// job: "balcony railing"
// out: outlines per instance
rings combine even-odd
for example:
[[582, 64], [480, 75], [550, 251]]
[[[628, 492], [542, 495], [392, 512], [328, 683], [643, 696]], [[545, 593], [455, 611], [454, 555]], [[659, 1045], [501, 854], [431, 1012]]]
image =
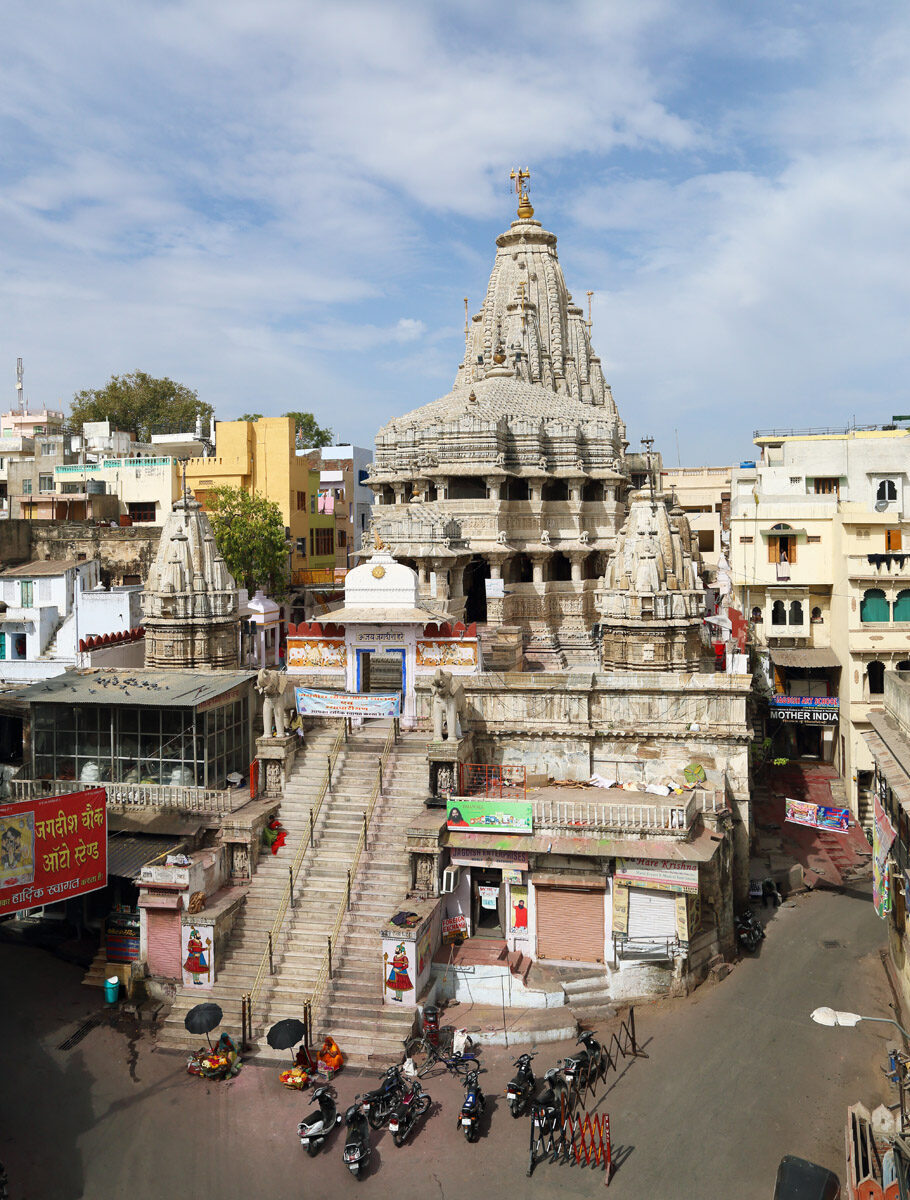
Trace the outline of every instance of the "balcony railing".
[[705, 808], [706, 803], [714, 805], [716, 801], [699, 800], [701, 788], [682, 796], [662, 798], [662, 803], [646, 801], [647, 793], [633, 793], [642, 800], [626, 802], [613, 802], [569, 800], [534, 800], [533, 805], [533, 821], [536, 828], [580, 830], [594, 832], [632, 832], [655, 833], [682, 838], [687, 834], [699, 811], [719, 811], [713, 807]]
[[683, 956], [687, 953], [687, 949], [683, 947], [678, 938], [674, 936], [656, 937], [630, 937], [620, 934], [613, 934], [613, 941], [615, 958], [621, 960], [644, 961], [664, 961]]
[[[238, 809], [249, 800], [248, 790], [243, 788], [221, 790], [186, 786], [130, 784], [103, 782], [96, 785], [105, 788], [108, 804], [136, 808], [176, 808], [195, 812], [228, 813]], [[70, 793], [87, 786], [72, 780], [39, 780], [15, 778], [10, 781], [11, 799], [18, 801]]]

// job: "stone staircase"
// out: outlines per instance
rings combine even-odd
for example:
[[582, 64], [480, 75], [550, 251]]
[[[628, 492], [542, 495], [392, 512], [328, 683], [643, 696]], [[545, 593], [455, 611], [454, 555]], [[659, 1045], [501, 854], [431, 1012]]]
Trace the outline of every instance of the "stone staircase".
[[[223, 1029], [236, 1038], [241, 1030], [241, 998], [252, 988], [267, 942], [267, 934], [275, 918], [288, 883], [288, 870], [308, 828], [310, 808], [319, 794], [329, 754], [338, 732], [338, 726], [333, 724], [308, 731], [303, 754], [298, 753], [280, 810], [280, 818], [289, 835], [285, 846], [274, 856], [266, 852], [261, 856], [249, 888], [249, 893], [233, 930], [231, 943], [212, 990], [178, 984], [176, 1000], [166, 1018], [159, 1037], [160, 1045], [175, 1049], [195, 1049], [202, 1039], [184, 1029], [184, 1018], [189, 1009], [199, 1002], [212, 1001], [220, 1005], [224, 1014]], [[328, 822], [332, 797], [327, 795], [316, 824], [316, 850], [308, 847], [297, 881], [295, 892], [298, 896], [306, 885], [308, 868], [318, 859], [322, 832]], [[334, 777], [338, 778], [343, 768], [348, 744], [342, 747], [335, 764]]]
[[404, 734], [388, 759], [383, 796], [374, 811], [367, 845], [352, 889], [351, 908], [339, 935], [334, 976], [314, 1014], [315, 1029], [333, 1034], [351, 1066], [381, 1065], [400, 1060], [403, 1040], [411, 1031], [415, 1010], [383, 1005], [383, 968], [378, 931], [404, 897], [410, 885], [408, 857], [404, 847], [406, 829], [423, 809], [427, 791], [426, 735]]

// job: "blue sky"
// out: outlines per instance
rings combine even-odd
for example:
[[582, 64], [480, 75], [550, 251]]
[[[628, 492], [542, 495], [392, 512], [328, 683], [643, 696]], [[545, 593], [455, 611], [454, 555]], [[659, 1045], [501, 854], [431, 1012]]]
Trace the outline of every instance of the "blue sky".
[[464, 296], [475, 312], [484, 294], [496, 237], [515, 214], [507, 183], [511, 167], [530, 164], [536, 216], [559, 237], [560, 259], [576, 300], [594, 290], [594, 341], [635, 449], [647, 433], [675, 463], [677, 430], [683, 465], [749, 458], [753, 428], [881, 421], [910, 410], [910, 10], [902, 3], [750, 0], [552, 0], [546, 3], [246, 0], [133, 3], [10, 0], [3, 8], [4, 81], [0, 94], [0, 396], [14, 398], [16, 356], [23, 356], [31, 406], [69, 402], [73, 392], [137, 368], [190, 384], [227, 420], [249, 410], [311, 409], [342, 438], [370, 446], [379, 424], [449, 391], [463, 348]]

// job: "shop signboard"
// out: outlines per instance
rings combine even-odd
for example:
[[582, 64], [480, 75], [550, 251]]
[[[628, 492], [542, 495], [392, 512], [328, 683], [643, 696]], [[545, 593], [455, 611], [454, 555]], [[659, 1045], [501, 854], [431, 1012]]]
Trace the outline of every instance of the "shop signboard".
[[107, 883], [107, 824], [106, 793], [101, 787], [58, 796], [0, 805], [0, 916], [55, 902], [103, 888]]
[[[528, 855], [515, 851], [466, 849], [459, 847], [452, 847], [450, 851], [451, 862], [456, 865], [478, 867], [511, 869], [518, 873], [528, 870]], [[521, 882], [520, 877], [516, 882]]]
[[836, 724], [839, 719], [839, 702], [837, 697], [789, 696], [775, 693], [770, 702], [770, 714], [773, 718], [786, 722], [812, 724]]
[[788, 822], [835, 832], [849, 832], [850, 813], [848, 809], [830, 806], [816, 805], [812, 803], [786, 798], [785, 818]]
[[468, 830], [485, 832], [530, 834], [532, 830], [532, 803], [497, 800], [472, 800], [460, 799], [447, 801], [447, 829], [452, 830]]
[[890, 890], [890, 876], [887, 865], [889, 853], [896, 836], [896, 831], [886, 812], [880, 803], [878, 797], [874, 797], [873, 808], [873, 838], [872, 842], [873, 858], [872, 862], [873, 872], [873, 905], [876, 912], [882, 919], [891, 911], [892, 901]]
[[641, 860], [617, 858], [614, 882], [618, 884], [629, 885], [657, 890], [691, 893], [698, 893], [698, 865], [693, 863], [686, 863], [670, 860]]
[[478, 891], [480, 898], [482, 908], [494, 910], [497, 908], [499, 893], [500, 888], [493, 886], [478, 886]]
[[345, 717], [378, 718], [400, 716], [400, 693], [356, 693], [321, 691], [314, 689], [298, 687], [295, 691], [298, 714], [334, 718]]
[[455, 916], [443, 918], [442, 923], [442, 940], [445, 945], [459, 940], [467, 935], [467, 917], [463, 914], [459, 914]]

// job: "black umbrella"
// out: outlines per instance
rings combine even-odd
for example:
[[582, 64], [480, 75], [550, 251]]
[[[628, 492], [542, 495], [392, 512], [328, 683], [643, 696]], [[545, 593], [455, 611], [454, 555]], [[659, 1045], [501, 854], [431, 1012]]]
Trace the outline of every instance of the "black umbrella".
[[[187, 1030], [194, 1034], [207, 1034], [219, 1025], [223, 1018], [223, 1011], [217, 1004], [210, 1002], [196, 1005], [186, 1014], [184, 1023]], [[207, 1039], [211, 1049], [211, 1040]]]
[[303, 1040], [306, 1030], [304, 1023], [297, 1019], [284, 1019], [273, 1025], [268, 1031], [267, 1038], [269, 1045], [276, 1049], [282, 1050], [291, 1048]]

